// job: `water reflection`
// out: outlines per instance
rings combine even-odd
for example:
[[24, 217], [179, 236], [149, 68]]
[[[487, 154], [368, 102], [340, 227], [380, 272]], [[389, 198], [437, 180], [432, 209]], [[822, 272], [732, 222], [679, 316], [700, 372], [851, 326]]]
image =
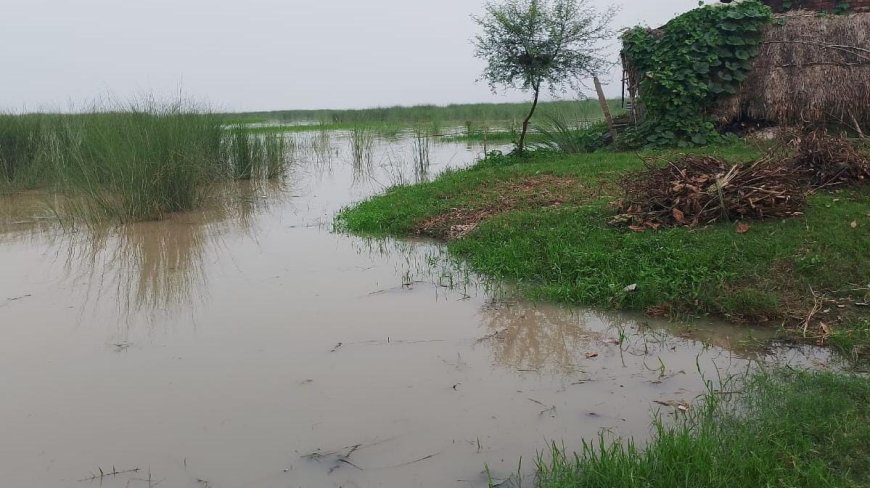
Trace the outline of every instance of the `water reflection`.
[[650, 319], [623, 313], [586, 310], [552, 304], [510, 300], [491, 300], [481, 310], [483, 324], [489, 332], [478, 341], [490, 346], [495, 363], [512, 370], [545, 374], [570, 375], [581, 371], [592, 360], [618, 367], [635, 369], [667, 375], [669, 359], [703, 351], [710, 361], [728, 363], [734, 360], [761, 361], [780, 364], [831, 365], [831, 351], [816, 347], [784, 348], [771, 342], [777, 333], [773, 330], [738, 326], [721, 322], [699, 323], [684, 323]]
[[418, 129], [414, 131], [413, 147], [414, 153], [413, 157], [414, 165], [414, 171], [415, 183], [429, 182], [429, 169], [431, 165], [431, 160], [430, 155], [432, 143], [432, 136], [428, 132]]
[[[431, 131], [421, 129], [393, 132], [384, 132], [372, 129], [357, 128], [347, 131], [317, 131], [286, 134], [300, 154], [300, 159], [308, 161], [307, 168], [319, 181], [335, 175], [335, 163], [347, 164], [351, 169], [351, 186], [381, 190], [389, 187], [430, 181], [433, 175], [455, 163], [468, 164], [482, 154], [481, 146], [473, 144], [439, 143]], [[456, 147], [462, 147], [462, 161], [457, 160]]]
[[12, 242], [46, 232], [57, 230], [57, 219], [52, 209], [52, 201], [55, 196], [35, 191], [28, 191], [9, 194], [0, 194], [0, 243], [7, 241]]
[[422, 238], [416, 239], [397, 240], [388, 238], [375, 238], [357, 237], [350, 241], [356, 253], [372, 260], [392, 259], [395, 280], [388, 289], [397, 289], [411, 290], [425, 288], [432, 290], [436, 301], [463, 301], [473, 298], [487, 297], [493, 301], [505, 300], [511, 291], [502, 282], [475, 273], [468, 264], [450, 255], [442, 244], [436, 241]]
[[519, 371], [557, 373], [569, 374], [575, 372], [581, 358], [590, 351], [593, 343], [602, 341], [603, 333], [599, 330], [593, 330], [586, 326], [582, 316], [570, 310], [554, 306], [531, 306], [522, 302], [501, 302], [493, 301], [485, 306], [482, 311], [484, 325], [491, 332], [480, 341], [489, 343], [496, 363]]
[[353, 177], [354, 184], [364, 183], [373, 177], [374, 171], [374, 152], [375, 134], [370, 130], [363, 128], [355, 128], [350, 133], [350, 142], [352, 159]]
[[331, 174], [333, 160], [339, 153], [339, 149], [334, 146], [332, 135], [329, 131], [322, 130], [312, 133], [302, 133], [295, 136], [302, 139], [303, 143], [301, 147], [307, 149], [310, 156], [308, 159], [314, 162], [317, 169], [326, 170]]
[[280, 200], [279, 195], [289, 192], [288, 180], [221, 183], [210, 190], [208, 202], [201, 210], [171, 215], [160, 221], [132, 223], [118, 226], [94, 226], [83, 228], [64, 228], [56, 218], [51, 218], [46, 200], [49, 196], [35, 192], [4, 197], [2, 208], [4, 213], [0, 221], [0, 234], [4, 241], [25, 243], [39, 241], [57, 250], [55, 255], [64, 269], [67, 283], [81, 285], [87, 302], [96, 310], [102, 302], [115, 302], [125, 322], [202, 303], [207, 293], [208, 278], [203, 265], [207, 257], [218, 255], [225, 236], [236, 233], [254, 239], [258, 232], [257, 217], [270, 209], [273, 203]]
[[694, 370], [694, 357], [702, 350], [708, 360], [724, 365], [737, 361], [762, 361], [780, 364], [828, 364], [832, 358], [824, 348], [803, 348], [785, 349], [771, 346], [776, 330], [738, 326], [718, 321], [671, 321], [617, 312], [594, 310], [517, 299], [517, 292], [508, 285], [476, 275], [466, 264], [450, 256], [442, 246], [424, 239], [411, 242], [386, 239], [359, 239], [353, 243], [357, 253], [369, 257], [394, 257], [395, 280], [372, 292], [378, 295], [389, 293], [393, 295], [420, 293], [430, 294], [435, 301], [452, 302], [483, 299], [478, 315], [482, 331], [474, 343], [490, 350], [494, 364], [511, 371], [561, 376], [575, 375], [590, 367], [591, 359], [612, 368], [628, 368], [645, 372], [653, 382], [659, 374], [671, 374], [672, 362], [683, 364], [681, 371]]
[[212, 245], [219, 245], [222, 233], [220, 222], [170, 218], [164, 221], [127, 225], [113, 230], [91, 234], [84, 238], [69, 242], [66, 266], [68, 274], [74, 281], [96, 284], [92, 294], [95, 300], [115, 299], [123, 313], [129, 318], [139, 314], [146, 314], [159, 310], [171, 310], [200, 301], [208, 280], [202, 269], [203, 260]]

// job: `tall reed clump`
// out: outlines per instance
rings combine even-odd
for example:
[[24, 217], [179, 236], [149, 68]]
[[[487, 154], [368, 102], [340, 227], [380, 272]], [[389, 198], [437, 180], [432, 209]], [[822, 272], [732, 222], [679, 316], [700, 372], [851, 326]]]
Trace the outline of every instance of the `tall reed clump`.
[[39, 168], [44, 150], [41, 135], [45, 117], [40, 115], [27, 115], [21, 116], [0, 114], [0, 188], [26, 188], [32, 186], [35, 180], [39, 179]]
[[254, 175], [254, 161], [257, 149], [253, 143], [243, 125], [236, 125], [228, 130], [226, 149], [227, 150], [226, 159], [229, 164], [232, 176], [238, 179], [251, 179]]
[[375, 137], [373, 131], [363, 127], [353, 127], [350, 133], [351, 151], [354, 181], [357, 182], [370, 178], [374, 170], [374, 147]]
[[373, 159], [374, 145], [374, 133], [363, 127], [355, 127], [350, 131], [351, 148], [353, 161], [355, 165], [362, 165], [368, 163]]
[[11, 189], [36, 188], [65, 194], [64, 203], [55, 210], [62, 217], [94, 221], [110, 220], [123, 222], [158, 219], [168, 213], [193, 209], [201, 203], [212, 183], [230, 179], [273, 178], [283, 174], [286, 147], [280, 135], [255, 135], [238, 128], [226, 129], [221, 117], [186, 103], [177, 103], [165, 106], [149, 104], [119, 107], [112, 111], [95, 109], [85, 113], [0, 116], [0, 180]]
[[562, 114], [547, 116], [544, 122], [535, 127], [538, 134], [538, 145], [548, 149], [569, 154], [575, 154], [592, 152], [604, 146], [604, 140], [603, 136], [606, 132], [606, 126], [600, 122], [592, 123], [587, 120], [574, 120]]
[[267, 134], [262, 138], [263, 154], [262, 177], [270, 180], [280, 178], [286, 174], [287, 167], [290, 161], [291, 155], [295, 153], [295, 144], [290, 142], [280, 134]]
[[78, 217], [126, 221], [158, 219], [167, 213], [193, 209], [199, 204], [208, 184], [224, 174], [221, 150], [223, 131], [220, 119], [211, 115], [171, 109], [157, 112], [131, 112], [93, 113], [61, 118], [58, 126], [47, 135], [57, 141], [49, 158], [55, 162], [60, 182], [60, 190], [71, 196], [64, 210]]
[[234, 125], [229, 130], [224, 142], [225, 153], [224, 157], [228, 164], [231, 177], [239, 180], [264, 179], [273, 179], [283, 175], [288, 161], [289, 146], [282, 134], [274, 133], [268, 133], [254, 134], [243, 125]]

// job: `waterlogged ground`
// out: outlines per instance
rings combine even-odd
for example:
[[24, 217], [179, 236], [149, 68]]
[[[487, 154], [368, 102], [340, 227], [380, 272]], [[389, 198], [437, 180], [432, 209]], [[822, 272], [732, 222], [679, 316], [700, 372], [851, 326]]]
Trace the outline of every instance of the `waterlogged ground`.
[[704, 381], [742, 372], [754, 361], [824, 365], [831, 360], [824, 351], [810, 348], [760, 348], [765, 333], [721, 325], [656, 323], [644, 318], [528, 303], [491, 287], [446, 260], [438, 244], [370, 240], [330, 232], [333, 215], [339, 209], [395, 183], [421, 181], [447, 168], [470, 164], [481, 151], [458, 144], [431, 144], [428, 165], [414, 163], [422, 148], [413, 136], [351, 144], [350, 134], [296, 134], [296, 161], [285, 183], [251, 184], [215, 189], [216, 200], [207, 210], [109, 231], [56, 230], [39, 194], [2, 198], [0, 214], [0, 485], [7, 487], [481, 487], [487, 485], [486, 465], [497, 482], [517, 471], [530, 473], [535, 455], [552, 441], [572, 447], [600, 433], [647, 438], [651, 410], [677, 413], [703, 391]]

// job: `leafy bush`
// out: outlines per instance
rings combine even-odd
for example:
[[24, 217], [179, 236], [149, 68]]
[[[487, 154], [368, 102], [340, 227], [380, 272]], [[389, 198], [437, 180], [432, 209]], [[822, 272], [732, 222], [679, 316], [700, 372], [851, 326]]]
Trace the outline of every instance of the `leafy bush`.
[[639, 101], [643, 109], [643, 121], [627, 133], [623, 142], [632, 147], [653, 147], [705, 145], [721, 138], [706, 112], [724, 97], [734, 94], [751, 69], [753, 58], [758, 55], [763, 29], [772, 19], [771, 9], [756, 0], [749, 0], [727, 6], [710, 5], [696, 9], [676, 18], [657, 32], [640, 27], [629, 30], [623, 36], [623, 55], [636, 71], [638, 78]]

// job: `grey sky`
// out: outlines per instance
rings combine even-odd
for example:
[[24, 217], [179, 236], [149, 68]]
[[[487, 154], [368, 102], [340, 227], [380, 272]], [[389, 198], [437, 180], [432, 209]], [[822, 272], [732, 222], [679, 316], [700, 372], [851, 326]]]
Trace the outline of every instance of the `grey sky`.
[[[0, 62], [3, 72], [0, 88], [0, 110], [66, 109], [108, 94], [119, 99], [149, 93], [168, 97], [181, 87], [185, 94], [225, 110], [273, 110], [289, 108], [349, 108], [403, 104], [450, 103], [526, 100], [520, 93], [492, 95], [485, 84], [475, 82], [482, 65], [472, 55], [470, 40], [476, 30], [469, 14], [481, 12], [484, 0], [41, 0], [0, 0]], [[697, 0], [593, 0], [597, 6], [621, 5], [616, 28], [643, 23], [655, 26], [697, 5]], [[607, 92], [619, 94], [618, 80], [613, 80]]]

